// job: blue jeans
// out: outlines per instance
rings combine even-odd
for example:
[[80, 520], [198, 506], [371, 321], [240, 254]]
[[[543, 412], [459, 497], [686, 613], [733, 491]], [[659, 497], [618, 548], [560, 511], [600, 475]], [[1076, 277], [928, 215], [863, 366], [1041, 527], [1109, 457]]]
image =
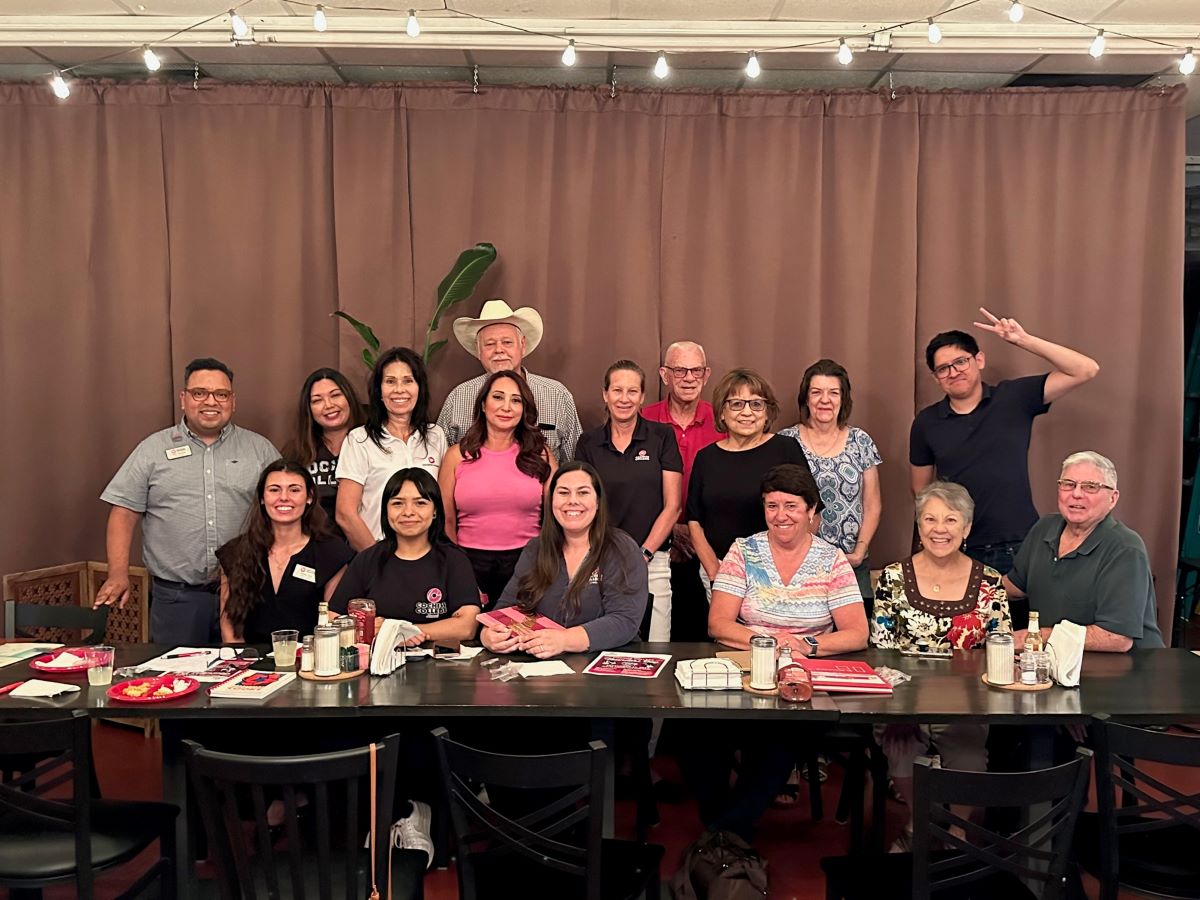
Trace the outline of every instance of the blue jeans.
[[150, 642], [167, 646], [198, 646], [217, 645], [221, 643], [219, 623], [219, 600], [216, 586], [193, 586], [163, 581], [156, 578], [152, 581], [150, 611]]
[[1015, 555], [1021, 545], [1020, 541], [998, 543], [966, 548], [965, 553], [972, 558], [998, 571], [1001, 575], [1005, 575], [1012, 569]]

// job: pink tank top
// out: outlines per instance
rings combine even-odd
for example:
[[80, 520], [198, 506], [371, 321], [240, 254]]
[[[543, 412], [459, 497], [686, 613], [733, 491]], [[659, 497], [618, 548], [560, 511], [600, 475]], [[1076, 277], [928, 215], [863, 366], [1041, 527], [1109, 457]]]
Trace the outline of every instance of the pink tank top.
[[458, 542], [461, 546], [486, 550], [510, 550], [522, 548], [529, 540], [539, 535], [543, 486], [538, 480], [520, 471], [515, 464], [519, 448], [515, 445], [504, 451], [492, 451], [481, 447], [479, 459], [465, 460], [457, 467], [454, 497], [457, 513]]

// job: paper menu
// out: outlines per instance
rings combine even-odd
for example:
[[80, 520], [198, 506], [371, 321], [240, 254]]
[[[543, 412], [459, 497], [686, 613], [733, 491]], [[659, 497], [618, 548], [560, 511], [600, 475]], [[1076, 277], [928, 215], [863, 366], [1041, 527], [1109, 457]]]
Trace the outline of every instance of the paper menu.
[[60, 643], [32, 642], [8, 642], [0, 645], [0, 667], [16, 662], [47, 654], [64, 646]]
[[595, 658], [583, 671], [588, 674], [622, 676], [644, 678], [654, 678], [660, 673], [671, 658], [669, 654], [624, 653], [613, 651], [605, 651]]

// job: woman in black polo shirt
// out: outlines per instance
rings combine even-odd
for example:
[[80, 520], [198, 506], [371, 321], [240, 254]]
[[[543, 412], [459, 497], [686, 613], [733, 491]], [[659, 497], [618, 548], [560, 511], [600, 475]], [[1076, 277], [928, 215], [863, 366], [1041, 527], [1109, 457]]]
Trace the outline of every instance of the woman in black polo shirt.
[[670, 641], [671, 595], [669, 540], [681, 509], [683, 461], [672, 429], [666, 425], [648, 421], [639, 414], [644, 400], [645, 373], [635, 362], [619, 359], [605, 372], [603, 396], [609, 418], [604, 425], [581, 434], [574, 457], [593, 466], [599, 474], [607, 495], [611, 523], [629, 534], [640, 546], [648, 566], [649, 591], [654, 599], [648, 627], [643, 622], [642, 635], [650, 641]]
[[317, 623], [319, 603], [331, 596], [354, 553], [344, 540], [329, 533], [326, 515], [317, 499], [314, 482], [307, 468], [296, 462], [282, 459], [269, 464], [262, 472], [256, 490], [257, 508], [250, 514], [246, 531], [216, 551], [220, 567], [220, 624], [223, 642], [269, 643], [272, 630], [295, 629], [307, 635]]
[[330, 603], [331, 612], [344, 612], [351, 598], [374, 599], [379, 617], [406, 620], [420, 627], [423, 633], [408, 640], [412, 646], [427, 640], [467, 640], [476, 636], [476, 617], [481, 609], [478, 589], [470, 561], [445, 535], [445, 512], [437, 481], [425, 469], [413, 467], [399, 470], [388, 479], [381, 498], [381, 527], [385, 538], [359, 554], [349, 566]]

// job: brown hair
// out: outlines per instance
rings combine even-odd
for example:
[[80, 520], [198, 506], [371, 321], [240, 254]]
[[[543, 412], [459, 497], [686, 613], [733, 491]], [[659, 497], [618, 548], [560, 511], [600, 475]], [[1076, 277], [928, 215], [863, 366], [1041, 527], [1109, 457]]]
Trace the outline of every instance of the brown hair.
[[609, 366], [604, 375], [604, 389], [607, 391], [611, 385], [611, 375], [618, 371], [631, 371], [639, 375], [641, 382], [641, 391], [645, 391], [646, 376], [644, 370], [636, 363], [627, 359], [620, 359]]
[[739, 388], [745, 386], [754, 394], [761, 396], [766, 402], [766, 411], [767, 417], [764, 429], [768, 433], [778, 414], [779, 408], [774, 392], [766, 379], [753, 370], [745, 368], [735, 368], [722, 377], [713, 390], [714, 426], [718, 432], [727, 433], [727, 429], [723, 421], [723, 410], [727, 399]]
[[841, 403], [837, 419], [838, 428], [843, 427], [849, 420], [852, 409], [851, 383], [847, 371], [840, 363], [828, 358], [822, 358], [807, 368], [803, 375], [797, 399], [799, 410], [799, 421], [807, 426], [812, 416], [808, 406], [808, 394], [813, 378], [817, 376], [835, 377], [840, 381], [841, 391]]
[[538, 412], [536, 402], [525, 378], [513, 370], [500, 370], [487, 377], [476, 398], [472, 423], [460, 441], [459, 447], [464, 460], [477, 460], [480, 456], [482, 447], [488, 437], [488, 425], [483, 410], [487, 397], [495, 383], [502, 378], [507, 378], [515, 382], [522, 399], [522, 414], [514, 433], [514, 439], [519, 448], [516, 463], [518, 470], [543, 484], [550, 475], [550, 467], [547, 457], [547, 445], [538, 423]]

